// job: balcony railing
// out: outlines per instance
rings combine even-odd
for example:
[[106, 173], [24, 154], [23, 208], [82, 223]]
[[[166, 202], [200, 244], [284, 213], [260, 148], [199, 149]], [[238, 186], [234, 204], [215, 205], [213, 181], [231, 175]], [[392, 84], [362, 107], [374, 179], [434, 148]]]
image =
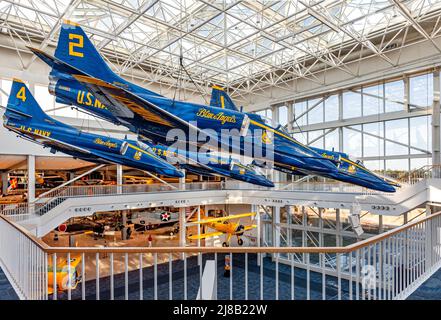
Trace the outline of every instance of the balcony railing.
[[[0, 265], [21, 299], [195, 299], [200, 288], [211, 284], [201, 282], [205, 264], [209, 260], [213, 260], [215, 266], [214, 299], [343, 299], [352, 300], [375, 299], [404, 299], [441, 266], [441, 211], [416, 221], [363, 241], [344, 247], [238, 247], [234, 248], [204, 247], [112, 247], [103, 248], [89, 247], [68, 248], [64, 247], [50, 247], [5, 216], [0, 216]], [[80, 264], [73, 270], [68, 263], [63, 269], [58, 268], [61, 260], [70, 261], [74, 259], [81, 259]], [[230, 257], [231, 265], [230, 278], [223, 277], [225, 256]], [[320, 262], [315, 265], [310, 262], [313, 255], [321, 256]], [[298, 267], [297, 261], [304, 261], [304, 266]], [[49, 295], [48, 288], [52, 288], [54, 293]], [[336, 259], [325, 258], [332, 254]], [[77, 279], [83, 279], [77, 286]]]

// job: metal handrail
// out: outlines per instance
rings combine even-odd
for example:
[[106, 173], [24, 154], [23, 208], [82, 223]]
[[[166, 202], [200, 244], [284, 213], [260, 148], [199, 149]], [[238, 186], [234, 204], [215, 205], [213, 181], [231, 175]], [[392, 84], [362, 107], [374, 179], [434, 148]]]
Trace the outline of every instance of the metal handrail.
[[108, 247], [104, 248], [78, 247], [51, 247], [33, 235], [28, 230], [12, 221], [4, 216], [0, 215], [0, 219], [2, 219], [11, 225], [26, 237], [33, 242], [46, 253], [73, 253], [77, 252], [88, 253], [176, 253], [266, 253], [349, 253], [362, 248], [370, 246], [399, 233], [437, 217], [441, 215], [441, 210], [423, 218], [372, 237], [346, 246], [338, 247], [246, 247]]

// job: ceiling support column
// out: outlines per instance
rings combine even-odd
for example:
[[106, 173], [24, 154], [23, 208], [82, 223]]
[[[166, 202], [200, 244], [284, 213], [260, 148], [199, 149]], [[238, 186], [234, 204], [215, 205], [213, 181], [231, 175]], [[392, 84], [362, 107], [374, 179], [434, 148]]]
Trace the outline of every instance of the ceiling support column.
[[[179, 210], [179, 247], [185, 247], [186, 245], [186, 208], [184, 207], [180, 207]], [[181, 259], [184, 259], [185, 252], [181, 254]]]
[[117, 193], [120, 194], [122, 193], [123, 175], [123, 166], [119, 164], [118, 163], [116, 168], [117, 174]]
[[441, 149], [440, 142], [440, 70], [436, 69], [433, 74], [433, 102], [432, 125], [432, 165], [436, 166], [433, 172], [434, 178], [438, 178], [441, 176], [439, 171], [439, 165], [441, 164], [440, 149]]
[[27, 157], [28, 179], [28, 183], [27, 199], [29, 204], [33, 203], [35, 199], [35, 155], [28, 155]]
[[1, 173], [2, 189], [2, 193], [3, 195], [7, 195], [8, 189], [8, 171], [7, 173], [6, 171]]

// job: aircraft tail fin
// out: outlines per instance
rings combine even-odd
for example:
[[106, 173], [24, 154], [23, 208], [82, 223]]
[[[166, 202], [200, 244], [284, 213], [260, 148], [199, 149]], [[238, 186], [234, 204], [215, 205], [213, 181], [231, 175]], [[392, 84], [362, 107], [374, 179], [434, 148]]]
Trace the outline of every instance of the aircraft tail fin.
[[8, 100], [6, 111], [6, 116], [18, 117], [18, 116], [31, 118], [35, 120], [40, 120], [51, 119], [41, 108], [38, 103], [33, 96], [24, 82], [18, 79], [14, 79], [13, 82]]
[[[146, 92], [151, 95], [160, 96], [160, 94], [138, 86], [129, 82], [122, 78], [114, 72], [111, 69], [104, 60], [94, 45], [84, 31], [79, 25], [68, 20], [66, 20], [62, 25], [55, 53], [55, 57], [70, 66], [90, 76], [107, 82], [119, 87], [127, 89]], [[51, 66], [56, 69], [59, 66]]]
[[217, 86], [213, 86], [212, 89], [211, 99], [210, 102], [210, 106], [214, 107], [223, 108], [236, 111], [240, 111], [223, 88]]
[[108, 66], [103, 59], [84, 31], [79, 25], [67, 20], [62, 25], [55, 53], [55, 57], [84, 72], [97, 78], [111, 80], [108, 82], [112, 82], [119, 78]]

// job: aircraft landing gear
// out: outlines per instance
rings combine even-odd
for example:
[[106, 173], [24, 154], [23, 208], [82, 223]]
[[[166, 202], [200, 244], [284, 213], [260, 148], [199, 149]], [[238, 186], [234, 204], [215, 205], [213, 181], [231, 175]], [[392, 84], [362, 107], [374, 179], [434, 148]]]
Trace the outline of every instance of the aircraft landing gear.
[[240, 238], [238, 238], [237, 242], [239, 246], [242, 246], [243, 244], [243, 240]]
[[230, 245], [225, 242], [223, 242], [222, 245], [222, 247], [230, 247], [228, 246]]

